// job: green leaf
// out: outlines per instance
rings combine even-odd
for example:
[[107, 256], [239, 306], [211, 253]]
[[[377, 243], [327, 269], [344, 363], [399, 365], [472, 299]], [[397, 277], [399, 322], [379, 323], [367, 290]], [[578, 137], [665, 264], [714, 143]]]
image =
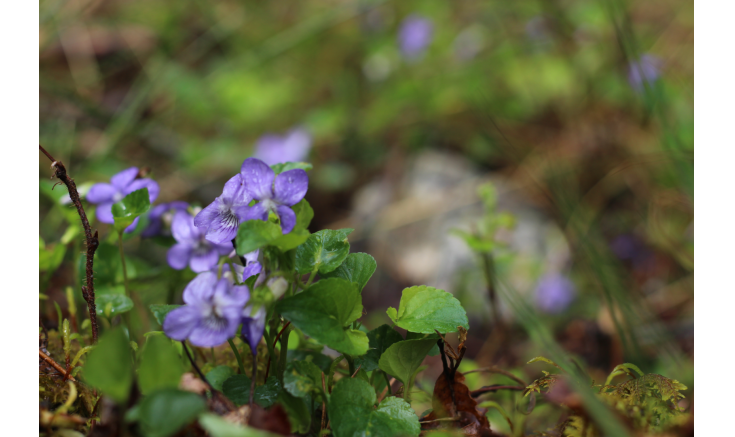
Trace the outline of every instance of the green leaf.
[[403, 340], [402, 335], [388, 325], [385, 324], [367, 333], [369, 344], [369, 351], [362, 357], [358, 357], [355, 361], [355, 365], [358, 365], [366, 371], [371, 371], [379, 368], [379, 361], [381, 356], [389, 347], [395, 343]]
[[145, 395], [162, 388], [177, 388], [181, 377], [185, 370], [176, 348], [168, 338], [156, 335], [147, 337], [141, 356], [140, 363], [138, 370], [138, 384], [142, 393]]
[[276, 246], [281, 251], [287, 251], [296, 248], [307, 240], [309, 236], [309, 232], [304, 229], [295, 230], [288, 234], [283, 234], [280, 226], [275, 223], [259, 220], [250, 220], [240, 224], [236, 238], [237, 252], [240, 256], [254, 251], [268, 245]]
[[222, 391], [222, 387], [224, 382], [236, 373], [234, 371], [231, 367], [225, 365], [221, 365], [216, 367], [209, 371], [206, 375], [206, 379], [217, 391]]
[[133, 380], [133, 372], [132, 357], [128, 338], [121, 327], [116, 327], [102, 335], [95, 349], [90, 352], [83, 369], [83, 376], [85, 381], [120, 404], [127, 400]]
[[374, 389], [366, 381], [355, 378], [343, 378], [336, 383], [329, 400], [328, 410], [332, 429], [336, 437], [369, 436], [389, 437], [394, 436], [418, 436], [420, 432], [420, 424], [417, 416], [409, 404], [402, 399], [394, 397], [387, 397], [376, 409], [372, 409], [376, 399]]
[[321, 274], [328, 273], [339, 267], [348, 255], [350, 246], [346, 236], [354, 230], [347, 228], [338, 230], [323, 230], [310, 235], [306, 241], [296, 249], [296, 269], [299, 274], [309, 273], [318, 269]]
[[[95, 295], [95, 301], [98, 308], [106, 317], [111, 318], [116, 315], [124, 313], [131, 310], [133, 307], [133, 303], [131, 299], [123, 294], [111, 292], [107, 293], [100, 293]], [[115, 288], [107, 288], [111, 290]]]
[[[222, 390], [226, 397], [238, 405], [243, 405], [249, 402], [251, 379], [245, 375], [233, 375], [222, 383]], [[255, 403], [265, 408], [269, 408], [276, 400], [279, 394], [282, 391], [280, 382], [275, 376], [270, 376], [264, 385], [256, 386], [253, 398]]]
[[332, 359], [318, 352], [306, 350], [288, 350], [288, 361], [306, 361], [310, 362], [314, 364], [323, 372], [327, 372], [332, 362]]
[[[109, 243], [101, 242], [96, 250], [94, 258], [94, 281], [96, 286], [119, 284], [123, 281], [122, 266], [120, 260], [120, 255], [118, 247]], [[81, 254], [79, 259], [78, 270], [81, 279], [86, 277], [86, 254]]]
[[155, 318], [158, 323], [162, 326], [164, 321], [167, 314], [173, 310], [182, 306], [183, 305], [170, 305], [158, 304], [154, 304], [149, 306], [149, 307]]
[[176, 389], [167, 388], [154, 392], [141, 400], [138, 417], [143, 433], [149, 437], [167, 437], [174, 434], [197, 417], [202, 412], [206, 410], [205, 400], [197, 394]]
[[459, 325], [469, 330], [467, 315], [459, 301], [446, 291], [426, 286], [414, 286], [403, 290], [398, 311], [391, 307], [387, 310], [387, 314], [396, 325], [409, 331], [419, 333], [433, 333], [437, 330], [443, 333], [456, 332]]
[[212, 437], [275, 437], [278, 435], [265, 431], [250, 427], [242, 427], [229, 422], [221, 417], [211, 413], [202, 413], [199, 418], [199, 423], [204, 430]]
[[415, 373], [420, 366], [427, 354], [436, 343], [435, 339], [422, 339], [420, 340], [406, 340], [395, 343], [389, 347], [382, 355], [379, 361], [379, 368], [404, 383], [405, 385], [410, 386]]
[[375, 260], [371, 255], [364, 253], [353, 253], [348, 255], [342, 264], [331, 272], [321, 274], [321, 278], [339, 277], [358, 284], [358, 288], [361, 292], [377, 268], [377, 264]]
[[332, 278], [319, 281], [300, 293], [282, 300], [276, 304], [276, 311], [307, 335], [337, 351], [351, 355], [364, 355], [368, 348], [368, 339], [366, 333], [348, 328], [349, 324], [359, 318], [362, 313], [361, 295], [356, 289], [353, 283], [340, 278]]
[[435, 345], [428, 353], [429, 356], [436, 356], [440, 354], [439, 348], [436, 342], [440, 337], [435, 333], [431, 334], [426, 334], [411, 332], [410, 331], [406, 333], [406, 340], [419, 339], [426, 339], [430, 338], [435, 341]]
[[287, 413], [291, 424], [292, 433], [306, 434], [310, 428], [311, 422], [311, 413], [307, 404], [304, 399], [295, 397], [286, 391], [285, 390], [280, 393], [278, 399], [278, 403], [283, 406]]
[[[66, 251], [66, 245], [58, 243], [51, 247], [45, 247], [44, 243], [39, 249], [39, 271], [48, 271], [52, 272], [56, 270], [62, 262]], [[42, 239], [40, 243], [43, 243]]]
[[131, 193], [126, 196], [120, 201], [112, 205], [112, 214], [114, 218], [114, 228], [119, 232], [123, 231], [138, 217], [148, 211], [150, 207], [149, 193], [147, 188], [142, 188]]
[[313, 363], [305, 361], [291, 361], [288, 365], [284, 374], [284, 389], [294, 396], [299, 397], [303, 397], [311, 393], [322, 393], [321, 377], [322, 371]]
[[297, 219], [295, 225], [294, 230], [307, 229], [314, 216], [314, 212], [312, 208], [306, 199], [302, 199], [301, 201], [291, 207], [295, 214]]
[[285, 163], [280, 163], [272, 165], [271, 166], [275, 173], [279, 174], [283, 172], [295, 169], [302, 169], [306, 171], [310, 171], [313, 167], [313, 165], [309, 163], [305, 162], [287, 162]]

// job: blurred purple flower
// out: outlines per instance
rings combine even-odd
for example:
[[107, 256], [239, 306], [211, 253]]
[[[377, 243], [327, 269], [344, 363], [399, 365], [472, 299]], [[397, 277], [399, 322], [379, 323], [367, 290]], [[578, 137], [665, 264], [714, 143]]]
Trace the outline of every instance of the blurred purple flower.
[[661, 61], [654, 56], [646, 54], [640, 57], [638, 61], [631, 61], [628, 67], [628, 81], [635, 91], [639, 92], [643, 92], [645, 83], [651, 84], [659, 78], [660, 74]]
[[404, 19], [399, 30], [398, 39], [400, 49], [403, 55], [406, 59], [413, 60], [417, 59], [422, 56], [433, 37], [433, 23], [428, 19], [416, 14], [412, 14]]
[[257, 345], [259, 344], [264, 332], [266, 320], [266, 313], [265, 309], [262, 305], [255, 311], [252, 305], [247, 305], [242, 312], [242, 328], [241, 333], [250, 346], [252, 355], [257, 356]]
[[172, 235], [176, 239], [177, 243], [169, 249], [167, 256], [168, 263], [173, 268], [179, 270], [184, 269], [188, 264], [192, 271], [199, 273], [210, 270], [216, 265], [220, 255], [228, 255], [232, 250], [231, 244], [223, 245], [217, 244], [206, 240], [204, 230], [195, 226], [193, 217], [186, 212], [182, 211], [178, 211], [174, 216], [171, 227]]
[[239, 224], [245, 220], [245, 214], [248, 208], [248, 204], [252, 199], [245, 188], [241, 174], [237, 174], [229, 180], [225, 185], [222, 195], [216, 198], [213, 202], [198, 213], [194, 219], [194, 225], [202, 229], [205, 233], [206, 239], [212, 242], [220, 244], [233, 240], [236, 236]]
[[[233, 264], [238, 282], [242, 283], [250, 277], [260, 273], [262, 269], [262, 265], [258, 262], [259, 250], [245, 254], [243, 258], [247, 261], [245, 266], [237, 264]], [[224, 263], [222, 271], [222, 277], [226, 278], [234, 284], [234, 279], [230, 270], [229, 263]], [[213, 271], [217, 270], [216, 266]]]
[[261, 160], [270, 165], [287, 162], [300, 162], [306, 160], [311, 147], [312, 139], [309, 133], [304, 128], [296, 128], [291, 130], [284, 135], [268, 134], [261, 136], [257, 142], [254, 157]]
[[550, 273], [543, 276], [538, 283], [535, 292], [535, 297], [536, 305], [541, 311], [553, 314], [557, 314], [565, 310], [575, 298], [576, 292], [574, 284], [565, 276], [559, 273]]
[[305, 171], [301, 169], [295, 169], [283, 172], [276, 176], [274, 171], [262, 161], [254, 158], [248, 158], [242, 163], [241, 174], [246, 185], [246, 189], [252, 198], [260, 202], [248, 208], [244, 215], [245, 220], [259, 219], [264, 221], [268, 220], [269, 211], [273, 211], [280, 219], [283, 235], [292, 231], [296, 223], [296, 215], [290, 207], [302, 200], [308, 188], [308, 177]]
[[149, 223], [145, 230], [141, 234], [142, 237], [152, 237], [160, 235], [170, 236], [170, 226], [175, 212], [180, 211], [186, 211], [189, 207], [188, 203], [181, 201], [172, 201], [172, 202], [160, 204], [151, 209], [148, 216]]
[[230, 338], [234, 337], [241, 322], [243, 308], [249, 299], [249, 291], [246, 285], [236, 286], [224, 278], [218, 280], [216, 274], [212, 272], [203, 272], [198, 275], [186, 287], [183, 294], [185, 305], [170, 312], [164, 321], [163, 328], [166, 335], [173, 339], [181, 341], [187, 339], [194, 345], [200, 347], [210, 347], [219, 346]]
[[[148, 189], [150, 203], [154, 202], [159, 193], [159, 185], [151, 179], [147, 178], [135, 179], [139, 173], [138, 167], [132, 167], [118, 173], [112, 177], [110, 183], [98, 183], [92, 186], [86, 196], [86, 200], [93, 204], [97, 204], [96, 215], [98, 220], [103, 223], [114, 224], [114, 219], [111, 209], [113, 204], [120, 201], [126, 196], [134, 191], [144, 188]], [[130, 226], [124, 232], [133, 232], [140, 218], [136, 218]]]

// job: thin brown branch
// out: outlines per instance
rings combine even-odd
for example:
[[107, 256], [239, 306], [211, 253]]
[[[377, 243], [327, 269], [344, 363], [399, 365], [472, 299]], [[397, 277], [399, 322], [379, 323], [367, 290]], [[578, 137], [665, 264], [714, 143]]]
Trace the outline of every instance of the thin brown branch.
[[208, 381], [203, 373], [194, 360], [185, 342], [186, 341], [181, 341], [184, 350], [192, 366], [195, 370], [201, 379], [210, 389], [214, 394], [215, 390], [214, 388]]
[[76, 382], [74, 377], [67, 373], [67, 371], [52, 358], [39, 349], [39, 356], [56, 370], [61, 373], [65, 380], [70, 380]]
[[358, 367], [352, 375], [351, 378], [354, 378], [357, 374], [359, 371], [361, 367], [361, 365], [358, 366]]
[[388, 382], [387, 386], [384, 389], [381, 393], [377, 400], [377, 403], [380, 404], [387, 394], [391, 386], [395, 381], [396, 380], [395, 378], [391, 378]]
[[69, 192], [70, 197], [78, 212], [84, 230], [86, 243], [86, 286], [82, 286], [82, 294], [87, 304], [88, 308], [92, 331], [92, 341], [96, 345], [98, 337], [98, 327], [96, 311], [95, 297], [93, 277], [94, 275], [93, 266], [94, 255], [99, 243], [97, 230], [93, 234], [74, 181], [68, 174], [65, 167], [62, 162], [56, 160], [39, 144], [39, 150], [52, 161], [52, 167], [54, 170], [54, 175], [65, 184]]

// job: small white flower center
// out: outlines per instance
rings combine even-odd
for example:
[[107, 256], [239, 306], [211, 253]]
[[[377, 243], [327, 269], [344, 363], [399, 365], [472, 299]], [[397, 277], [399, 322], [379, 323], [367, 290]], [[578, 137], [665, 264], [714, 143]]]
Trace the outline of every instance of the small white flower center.
[[266, 211], [275, 211], [277, 206], [277, 204], [274, 200], [270, 199], [265, 199], [261, 201], [261, 202]]

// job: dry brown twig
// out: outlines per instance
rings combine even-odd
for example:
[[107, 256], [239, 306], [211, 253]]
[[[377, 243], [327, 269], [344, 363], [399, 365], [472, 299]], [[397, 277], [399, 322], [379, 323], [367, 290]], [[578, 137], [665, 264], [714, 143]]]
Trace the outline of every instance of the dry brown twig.
[[39, 356], [61, 374], [64, 378], [64, 380], [68, 380], [76, 382], [76, 379], [70, 374], [60, 365], [51, 357], [43, 352], [43, 351], [39, 349]]
[[81, 220], [85, 235], [86, 249], [86, 286], [82, 286], [82, 294], [87, 304], [88, 308], [92, 331], [92, 338], [93, 344], [97, 344], [98, 334], [98, 329], [93, 278], [93, 266], [94, 254], [99, 244], [98, 235], [97, 230], [93, 234], [74, 181], [68, 174], [66, 169], [62, 162], [55, 159], [39, 144], [39, 150], [52, 161], [51, 167], [54, 171], [54, 176], [63, 182], [66, 186], [69, 192], [70, 197], [77, 210]]

